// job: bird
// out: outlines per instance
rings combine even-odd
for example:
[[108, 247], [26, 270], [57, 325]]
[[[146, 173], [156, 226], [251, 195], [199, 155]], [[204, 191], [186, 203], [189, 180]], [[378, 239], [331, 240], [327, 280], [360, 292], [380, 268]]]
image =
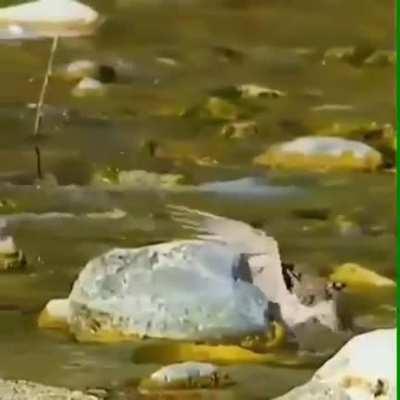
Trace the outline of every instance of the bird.
[[271, 305], [269, 313], [266, 317], [270, 320], [277, 320], [283, 324], [292, 338], [300, 342], [305, 332], [309, 332], [315, 329], [333, 333], [341, 331], [341, 322], [338, 313], [338, 296], [346, 286], [342, 283], [330, 281], [314, 275], [301, 273], [293, 264], [282, 262], [277, 241], [262, 230], [254, 228], [247, 223], [179, 205], [169, 204], [167, 208], [172, 220], [178, 223], [185, 229], [193, 232], [198, 240], [216, 242], [226, 246], [237, 255], [236, 265], [232, 266], [234, 277], [250, 282], [261, 290]]

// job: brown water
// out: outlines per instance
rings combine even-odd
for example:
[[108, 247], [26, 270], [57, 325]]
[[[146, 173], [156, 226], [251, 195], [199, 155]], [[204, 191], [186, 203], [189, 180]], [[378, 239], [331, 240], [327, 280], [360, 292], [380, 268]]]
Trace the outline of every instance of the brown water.
[[[120, 81], [107, 86], [107, 95], [101, 98], [74, 98], [70, 93], [73, 86], [58, 79], [52, 79], [47, 95], [46, 110], [40, 143], [44, 171], [56, 176], [60, 186], [35, 186], [35, 161], [31, 139], [34, 111], [26, 105], [36, 101], [50, 45], [49, 41], [0, 42], [0, 198], [15, 202], [15, 208], [5, 204], [0, 210], [4, 214], [24, 212], [39, 213], [51, 212], [70, 213], [46, 219], [24, 218], [10, 220], [10, 230], [30, 261], [28, 272], [0, 275], [0, 376], [33, 380], [50, 384], [80, 388], [97, 386], [117, 389], [148, 374], [156, 365], [136, 365], [131, 362], [132, 345], [80, 345], [57, 333], [37, 330], [35, 323], [38, 311], [50, 298], [66, 296], [76, 275], [90, 258], [115, 246], [135, 246], [183, 235], [167, 218], [164, 207], [165, 202], [181, 203], [262, 225], [279, 241], [283, 258], [325, 275], [340, 262], [357, 262], [392, 278], [395, 274], [395, 230], [394, 175], [386, 172], [367, 174], [292, 174], [267, 171], [252, 164], [252, 158], [271, 143], [313, 133], [335, 122], [360, 124], [373, 121], [394, 124], [394, 71], [392, 66], [366, 66], [344, 62], [321, 63], [324, 50], [338, 46], [357, 46], [364, 49], [394, 49], [394, 2], [373, 0], [264, 1], [248, 0], [179, 1], [145, 0], [91, 1], [108, 19], [93, 38], [62, 39], [56, 55], [56, 66], [79, 59], [93, 59], [116, 66]], [[295, 191], [278, 196], [256, 195], [245, 188], [239, 195], [201, 193], [193, 191], [171, 193], [130, 190], [115, 191], [88, 186], [94, 171], [107, 167], [181, 173], [193, 184], [251, 177], [267, 178], [271, 184], [296, 187]], [[182, 118], [180, 110], [201, 105], [210, 94], [228, 86], [244, 83], [255, 83], [285, 91], [289, 95], [279, 99], [258, 99], [241, 106], [248, 117], [257, 121], [259, 136], [237, 141], [219, 137], [223, 122], [202, 118], [194, 112]], [[233, 366], [227, 367], [238, 384], [230, 390], [203, 394], [201, 398], [234, 399], [266, 399], [282, 393], [312, 375], [311, 369], [288, 369], [265, 366]], [[395, 294], [384, 291], [372, 295], [350, 296], [345, 306], [352, 316], [370, 315], [367, 329], [394, 324], [393, 307]], [[85, 218], [84, 213], [106, 211], [114, 208], [125, 210], [129, 215], [121, 220]], [[338, 215], [343, 215], [355, 224], [356, 230], [344, 234], [334, 222]], [[151, 157], [145, 144], [151, 140], [158, 143], [168, 158], [162, 159]], [[316, 111], [311, 108], [325, 104], [352, 105], [350, 110]], [[219, 163], [213, 166], [196, 165], [186, 156], [216, 159]], [[158, 56], [176, 59], [177, 66], [168, 66], [157, 61]], [[314, 210], [311, 218], [297, 210]]]

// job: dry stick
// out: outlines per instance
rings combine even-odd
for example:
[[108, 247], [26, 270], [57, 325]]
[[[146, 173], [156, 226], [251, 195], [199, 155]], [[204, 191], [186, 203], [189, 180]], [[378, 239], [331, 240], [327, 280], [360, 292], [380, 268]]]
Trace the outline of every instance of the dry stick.
[[[36, 108], [36, 112], [33, 135], [35, 139], [37, 137], [40, 131], [43, 113], [43, 108], [46, 91], [49, 81], [49, 77], [51, 76], [53, 67], [54, 58], [58, 43], [58, 36], [54, 36], [48, 60], [47, 68], [45, 74], [42, 85], [40, 94]], [[36, 167], [38, 179], [42, 179], [43, 176], [42, 171], [41, 155], [39, 146], [37, 145], [35, 146], [36, 160]]]

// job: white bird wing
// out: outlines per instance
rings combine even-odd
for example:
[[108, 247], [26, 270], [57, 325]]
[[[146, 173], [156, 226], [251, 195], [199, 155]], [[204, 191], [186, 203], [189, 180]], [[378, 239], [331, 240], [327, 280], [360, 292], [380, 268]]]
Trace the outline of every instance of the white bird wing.
[[235, 248], [239, 253], [254, 254], [262, 254], [277, 253], [278, 249], [277, 242], [272, 237], [268, 236], [262, 231], [253, 228], [249, 225], [243, 222], [234, 220], [182, 206], [168, 205], [171, 216], [176, 222], [180, 223], [183, 228], [194, 231], [199, 239], [216, 241], [225, 243]]
[[253, 284], [261, 289], [269, 300], [276, 302], [283, 293], [288, 293], [283, 279], [281, 261], [279, 251], [278, 244], [274, 238], [266, 235], [263, 231], [253, 228], [246, 223], [218, 216], [212, 214], [182, 206], [169, 205], [168, 208], [173, 219], [179, 223], [185, 228], [194, 231], [198, 239], [216, 241], [221, 242], [230, 246], [239, 254], [247, 254], [249, 265], [252, 274]]

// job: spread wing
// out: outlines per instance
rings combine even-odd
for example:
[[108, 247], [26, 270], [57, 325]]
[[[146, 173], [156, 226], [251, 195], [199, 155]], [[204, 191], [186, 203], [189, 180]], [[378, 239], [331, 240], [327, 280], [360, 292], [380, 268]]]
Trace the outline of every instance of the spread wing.
[[204, 240], [218, 241], [230, 246], [239, 254], [247, 255], [254, 286], [255, 285], [260, 288], [271, 301], [277, 301], [279, 297], [283, 293], [287, 293], [287, 289], [283, 280], [282, 269], [278, 245], [275, 239], [266, 235], [263, 231], [253, 228], [246, 223], [218, 216], [212, 214], [182, 206], [169, 205], [168, 208], [173, 219], [179, 223], [185, 228], [195, 232], [197, 238]]
[[173, 219], [187, 229], [194, 231], [199, 239], [217, 241], [228, 244], [235, 248], [238, 252], [248, 254], [276, 254], [279, 258], [278, 246], [276, 241], [271, 237], [266, 235], [263, 231], [253, 228], [249, 225], [243, 222], [230, 219], [182, 206], [169, 205], [168, 208]]

